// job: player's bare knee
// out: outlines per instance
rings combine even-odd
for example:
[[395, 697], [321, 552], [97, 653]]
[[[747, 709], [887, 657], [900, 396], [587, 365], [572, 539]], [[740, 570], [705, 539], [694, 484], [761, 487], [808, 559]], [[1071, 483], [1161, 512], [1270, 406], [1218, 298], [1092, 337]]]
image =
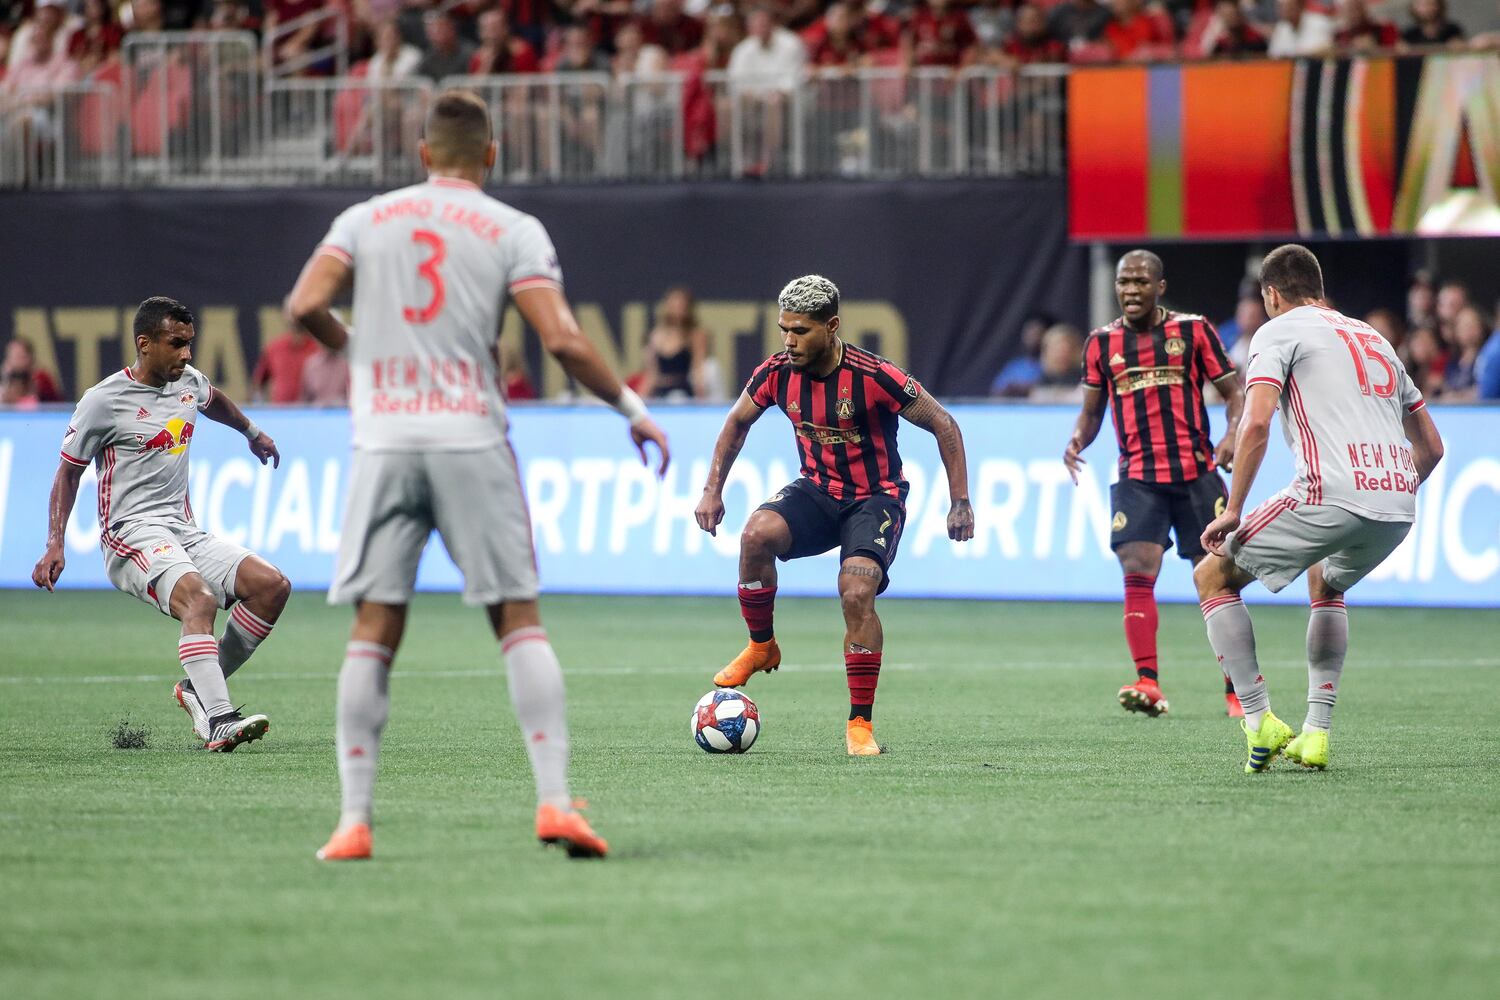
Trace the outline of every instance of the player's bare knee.
[[1238, 591], [1230, 569], [1233, 564], [1222, 556], [1212, 554], [1200, 561], [1193, 571], [1193, 577], [1200, 601]]
[[846, 620], [860, 620], [872, 614], [882, 575], [881, 568], [871, 560], [851, 560], [842, 566], [839, 577], [839, 593], [841, 608]]
[[778, 532], [775, 525], [768, 519], [752, 515], [742, 532], [741, 539], [742, 553], [748, 556], [774, 558]]
[[290, 580], [278, 570], [273, 570], [274, 574], [267, 588], [263, 599], [268, 609], [278, 614], [283, 610], [292, 593], [292, 585]]

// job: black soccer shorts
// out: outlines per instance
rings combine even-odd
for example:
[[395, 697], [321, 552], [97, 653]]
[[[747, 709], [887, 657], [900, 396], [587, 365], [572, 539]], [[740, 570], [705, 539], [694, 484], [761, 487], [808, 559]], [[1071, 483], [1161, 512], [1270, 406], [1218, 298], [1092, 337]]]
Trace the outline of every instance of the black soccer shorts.
[[1201, 544], [1201, 535], [1206, 526], [1226, 508], [1227, 492], [1222, 478], [1215, 472], [1206, 474], [1184, 483], [1154, 483], [1124, 478], [1111, 487], [1112, 511], [1111, 548], [1116, 549], [1127, 542], [1148, 541], [1170, 549], [1175, 535], [1179, 557], [1193, 559], [1206, 554]]
[[831, 497], [807, 478], [798, 478], [758, 508], [773, 511], [785, 520], [791, 530], [792, 546], [778, 558], [784, 561], [821, 554], [839, 546], [841, 562], [855, 556], [870, 557], [882, 567], [882, 578], [878, 593], [883, 593], [890, 583], [889, 567], [895, 558], [906, 515], [904, 500], [882, 494], [861, 500], [842, 500]]

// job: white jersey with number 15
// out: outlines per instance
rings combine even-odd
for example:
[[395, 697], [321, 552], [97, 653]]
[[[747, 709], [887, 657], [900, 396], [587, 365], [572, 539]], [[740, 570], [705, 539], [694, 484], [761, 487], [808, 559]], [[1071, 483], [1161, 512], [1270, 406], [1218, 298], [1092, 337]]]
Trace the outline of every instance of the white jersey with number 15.
[[506, 426], [493, 352], [506, 295], [531, 287], [561, 288], [561, 273], [552, 242], [538, 220], [492, 198], [471, 183], [435, 177], [426, 182], [382, 195], [347, 209], [335, 221], [318, 250], [344, 260], [354, 271], [353, 323], [348, 349], [355, 448], [379, 451], [477, 450], [502, 445]]
[[1421, 394], [1387, 341], [1369, 325], [1327, 308], [1309, 305], [1295, 308], [1267, 322], [1254, 334], [1247, 373], [1247, 389], [1261, 383], [1275, 385], [1281, 390], [1280, 406], [1286, 437], [1297, 461], [1297, 479], [1284, 493], [1306, 504], [1336, 506], [1372, 520], [1413, 521], [1418, 475], [1404, 431], [1404, 417], [1425, 405]]

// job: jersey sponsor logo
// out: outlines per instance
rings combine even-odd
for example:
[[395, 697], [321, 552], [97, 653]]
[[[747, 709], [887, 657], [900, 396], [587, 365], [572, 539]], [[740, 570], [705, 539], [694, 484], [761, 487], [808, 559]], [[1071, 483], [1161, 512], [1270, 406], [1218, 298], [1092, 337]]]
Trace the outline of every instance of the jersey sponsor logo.
[[162, 451], [174, 455], [180, 455], [186, 452], [193, 434], [194, 424], [178, 418], [173, 418], [167, 422], [166, 426], [151, 437], [142, 441], [140, 447], [141, 452]]
[[1180, 368], [1163, 367], [1159, 368], [1144, 368], [1129, 369], [1118, 374], [1115, 378], [1116, 389], [1120, 393], [1131, 393], [1151, 388], [1186, 384], [1185, 374]]
[[1167, 354], [1174, 357], [1182, 355], [1186, 349], [1186, 343], [1184, 339], [1180, 337], [1170, 337], [1165, 341], [1164, 348]]
[[1113, 532], [1118, 532], [1122, 531], [1126, 528], [1128, 521], [1126, 514], [1121, 510], [1114, 515], [1111, 526]]
[[863, 433], [857, 428], [834, 428], [817, 425], [807, 421], [796, 424], [796, 434], [822, 445], [857, 444], [863, 440]]
[[855, 410], [852, 399], [846, 398], [840, 398], [837, 402], [835, 407], [837, 416], [842, 420], [848, 420], [853, 419]]
[[904, 388], [905, 394], [915, 399], [919, 393], [919, 388], [915, 378], [909, 377], [906, 382]]

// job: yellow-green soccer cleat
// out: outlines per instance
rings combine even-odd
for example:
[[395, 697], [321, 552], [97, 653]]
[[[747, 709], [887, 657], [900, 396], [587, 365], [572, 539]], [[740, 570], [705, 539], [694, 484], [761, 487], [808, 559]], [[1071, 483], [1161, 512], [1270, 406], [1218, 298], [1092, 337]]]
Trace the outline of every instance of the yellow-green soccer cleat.
[[1329, 733], [1324, 730], [1307, 729], [1300, 734], [1286, 747], [1284, 752], [1287, 759], [1305, 768], [1321, 770], [1326, 769], [1329, 758]]
[[1259, 731], [1251, 732], [1242, 720], [1241, 725], [1247, 736], [1248, 758], [1245, 767], [1245, 773], [1258, 773], [1266, 771], [1275, 759], [1293, 738], [1293, 730], [1273, 714], [1268, 711], [1262, 718]]

